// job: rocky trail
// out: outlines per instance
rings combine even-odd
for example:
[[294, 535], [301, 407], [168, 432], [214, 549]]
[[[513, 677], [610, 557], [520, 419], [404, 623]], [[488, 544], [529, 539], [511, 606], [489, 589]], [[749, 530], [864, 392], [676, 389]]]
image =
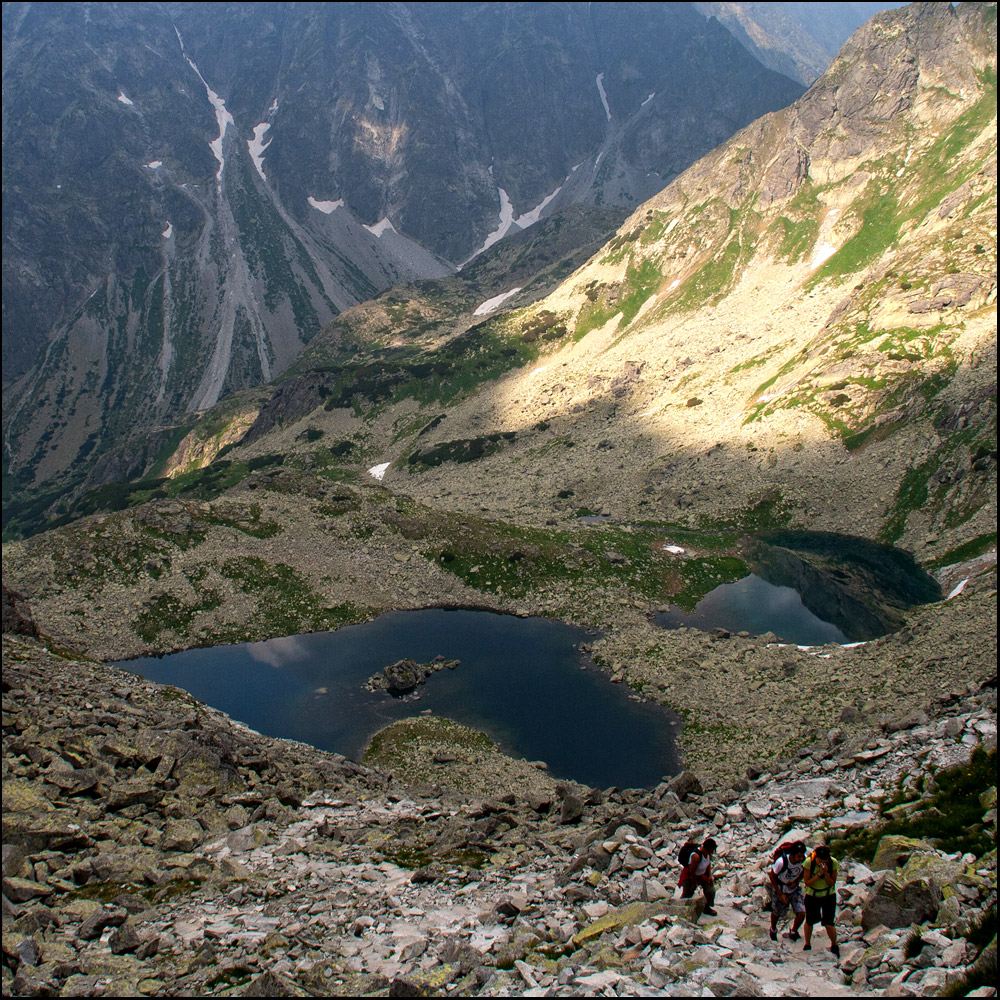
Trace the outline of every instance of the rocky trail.
[[[886, 794], [917, 786], [922, 775], [969, 760], [975, 747], [996, 748], [995, 684], [943, 697], [922, 714], [886, 721], [882, 730], [846, 736], [836, 731], [792, 760], [723, 788], [706, 788], [688, 771], [650, 790], [590, 789], [562, 782], [549, 791], [473, 799], [437, 783], [403, 787], [389, 776], [305, 746], [264, 738], [185, 695], [24, 636], [4, 635], [4, 993], [14, 995], [256, 995], [759, 996], [930, 995], [958, 982], [979, 950], [966, 940], [996, 898], [996, 855], [947, 855], [920, 841], [885, 837], [869, 866], [844, 858], [839, 892], [842, 958], [836, 962], [818, 928], [813, 951], [766, 934], [766, 863], [776, 843], [798, 835], [814, 840], [870, 827]], [[710, 834], [717, 839], [718, 917], [704, 916], [701, 901], [675, 900], [680, 844]], [[983, 800], [984, 822], [995, 832], [995, 787]], [[916, 925], [921, 947], [906, 944]]]

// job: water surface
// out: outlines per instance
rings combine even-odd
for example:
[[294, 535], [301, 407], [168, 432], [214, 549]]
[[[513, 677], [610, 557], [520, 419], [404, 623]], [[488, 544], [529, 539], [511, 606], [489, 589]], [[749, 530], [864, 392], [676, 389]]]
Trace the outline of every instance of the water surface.
[[666, 628], [689, 626], [703, 629], [722, 628], [758, 635], [770, 632], [786, 641], [807, 645], [864, 641], [898, 630], [904, 623], [906, 609], [941, 598], [940, 586], [918, 566], [911, 555], [893, 547], [850, 536], [829, 533], [788, 531], [763, 534], [743, 539], [743, 557], [753, 572], [737, 582], [720, 585], [704, 596], [690, 613], [675, 607], [656, 616], [656, 622]]
[[[614, 684], [575, 647], [588, 636], [581, 630], [555, 621], [465, 610], [428, 609], [390, 613], [366, 624], [248, 644], [210, 647], [118, 664], [156, 682], [176, 685], [266, 735], [294, 739], [358, 759], [373, 734], [385, 724], [429, 710], [486, 732], [512, 755], [547, 762], [553, 775], [597, 786], [648, 787], [679, 770], [674, 743], [680, 720], [660, 705], [633, 701], [628, 688]], [[419, 701], [401, 700], [363, 690], [366, 678], [404, 656], [426, 663], [438, 655], [462, 660], [458, 668], [434, 673], [417, 690]]]

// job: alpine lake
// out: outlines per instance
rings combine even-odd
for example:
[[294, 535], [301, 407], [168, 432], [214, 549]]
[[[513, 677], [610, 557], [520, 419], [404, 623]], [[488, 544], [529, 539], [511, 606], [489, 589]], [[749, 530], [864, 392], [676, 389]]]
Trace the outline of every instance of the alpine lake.
[[[664, 706], [639, 700], [626, 686], [613, 684], [582, 648], [595, 633], [549, 619], [511, 616], [482, 610], [429, 608], [387, 613], [365, 624], [244, 644], [198, 648], [172, 654], [120, 662], [119, 666], [156, 682], [174, 685], [268, 736], [293, 739], [358, 760], [376, 731], [400, 719], [431, 712], [485, 732], [511, 755], [545, 762], [552, 774], [594, 786], [649, 787], [681, 769], [675, 745], [681, 719]], [[823, 533], [786, 532], [746, 537], [742, 556], [752, 572], [742, 580], [717, 586], [688, 611], [672, 608], [653, 615], [663, 628], [726, 629], [803, 645], [861, 642], [901, 628], [907, 608], [941, 598], [940, 589], [905, 552], [859, 539]], [[367, 681], [388, 665], [405, 658], [427, 664], [436, 658], [460, 662], [434, 672], [403, 698], [369, 688]]]

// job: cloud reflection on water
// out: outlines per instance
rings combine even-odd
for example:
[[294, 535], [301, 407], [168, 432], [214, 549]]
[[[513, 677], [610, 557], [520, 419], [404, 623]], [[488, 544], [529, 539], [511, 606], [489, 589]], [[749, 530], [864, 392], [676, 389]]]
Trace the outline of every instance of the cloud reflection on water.
[[310, 654], [300, 636], [288, 636], [247, 644], [245, 648], [249, 655], [256, 661], [270, 666], [276, 669], [281, 669], [291, 663], [307, 659]]

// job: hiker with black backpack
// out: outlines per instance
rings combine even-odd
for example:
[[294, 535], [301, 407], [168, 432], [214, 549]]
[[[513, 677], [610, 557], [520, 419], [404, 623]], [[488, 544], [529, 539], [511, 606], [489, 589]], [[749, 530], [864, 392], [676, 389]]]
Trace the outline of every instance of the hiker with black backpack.
[[769, 879], [771, 883], [771, 915], [769, 936], [772, 941], [777, 941], [777, 924], [790, 907], [794, 913], [792, 928], [784, 935], [792, 941], [800, 940], [798, 930], [805, 918], [805, 903], [801, 884], [805, 868], [806, 848], [802, 840], [780, 845], [772, 856], [772, 864], [769, 870]]
[[718, 913], [713, 907], [715, 895], [714, 882], [710, 868], [712, 856], [717, 848], [717, 843], [709, 837], [699, 846], [687, 841], [677, 857], [683, 868], [678, 882], [681, 889], [681, 898], [692, 898], [697, 887], [702, 889], [705, 900], [704, 913], [713, 917]]

